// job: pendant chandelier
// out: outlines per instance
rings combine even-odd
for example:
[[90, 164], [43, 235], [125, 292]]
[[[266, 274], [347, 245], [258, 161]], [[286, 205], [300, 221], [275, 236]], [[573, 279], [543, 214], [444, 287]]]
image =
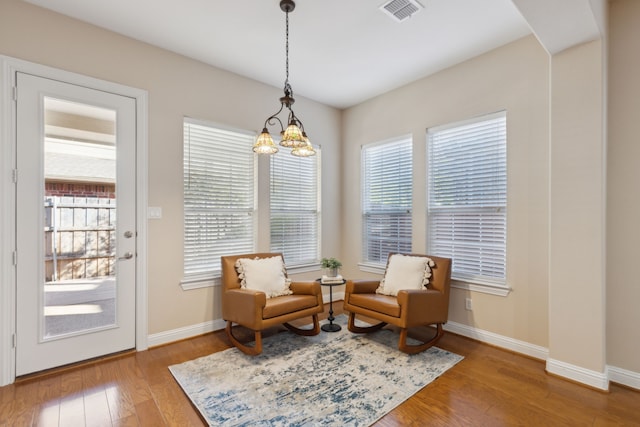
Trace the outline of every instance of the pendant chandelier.
[[[292, 107], [295, 101], [293, 97], [293, 91], [289, 82], [289, 13], [295, 9], [295, 4], [293, 0], [280, 0], [280, 7], [286, 16], [286, 76], [284, 86], [284, 96], [280, 98], [281, 105], [279, 110], [265, 120], [264, 126], [253, 147], [253, 151], [260, 154], [276, 154], [279, 150], [269, 132], [267, 127], [276, 125], [276, 121], [280, 126], [281, 139], [279, 144], [284, 147], [291, 148], [291, 154], [296, 156], [305, 157], [312, 156], [316, 154], [305, 132], [304, 127], [301, 121], [295, 114]], [[288, 112], [287, 125], [286, 130], [278, 115], [286, 108]]]

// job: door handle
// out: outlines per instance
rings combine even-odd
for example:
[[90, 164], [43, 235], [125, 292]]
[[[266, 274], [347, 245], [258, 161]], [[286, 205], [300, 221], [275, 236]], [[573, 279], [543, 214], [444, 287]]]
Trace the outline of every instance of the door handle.
[[123, 256], [118, 258], [118, 260], [124, 260], [131, 259], [133, 257], [133, 253], [130, 252], [126, 252]]

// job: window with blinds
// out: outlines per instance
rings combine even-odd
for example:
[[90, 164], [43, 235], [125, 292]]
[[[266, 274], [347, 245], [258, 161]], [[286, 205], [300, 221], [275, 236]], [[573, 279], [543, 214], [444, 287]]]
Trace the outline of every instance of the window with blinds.
[[220, 273], [220, 256], [254, 252], [255, 245], [254, 218], [255, 202], [254, 197], [256, 176], [252, 146], [255, 135], [245, 132], [225, 129], [217, 126], [185, 118], [184, 125], [184, 272], [185, 278], [194, 277], [217, 277]]
[[320, 166], [321, 150], [316, 147], [317, 155], [310, 157], [298, 157], [283, 153], [271, 157], [270, 172], [270, 247], [272, 252], [279, 252], [283, 254], [288, 267], [309, 264], [317, 264], [319, 260], [320, 202]]
[[399, 139], [366, 145], [362, 149], [362, 197], [363, 233], [363, 262], [368, 263], [386, 263], [389, 252], [411, 252], [412, 242], [412, 143], [410, 136]]
[[452, 274], [453, 278], [473, 283], [502, 286], [506, 286], [506, 220], [507, 194], [506, 151], [506, 112], [501, 112], [476, 119], [428, 130], [428, 234], [427, 239], [430, 254], [453, 258]]

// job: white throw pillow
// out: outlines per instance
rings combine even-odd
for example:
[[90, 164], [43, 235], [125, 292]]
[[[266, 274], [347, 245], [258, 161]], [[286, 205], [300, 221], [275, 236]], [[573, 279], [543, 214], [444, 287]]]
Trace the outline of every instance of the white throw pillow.
[[386, 270], [385, 275], [376, 291], [377, 293], [386, 295], [397, 296], [399, 290], [408, 289], [425, 289], [428, 284], [432, 274], [431, 269], [435, 264], [430, 258], [397, 254], [393, 254], [390, 259]]
[[237, 260], [235, 266], [241, 280], [241, 288], [261, 291], [265, 293], [267, 298], [293, 294], [290, 288], [291, 281], [286, 277], [283, 259], [279, 256], [267, 258], [257, 258], [253, 259], [245, 258], [241, 258]]

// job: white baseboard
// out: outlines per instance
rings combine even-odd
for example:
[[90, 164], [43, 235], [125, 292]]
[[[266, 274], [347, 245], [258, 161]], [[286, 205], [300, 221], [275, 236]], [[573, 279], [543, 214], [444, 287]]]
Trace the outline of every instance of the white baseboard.
[[581, 367], [557, 360], [549, 358], [546, 363], [546, 372], [563, 377], [601, 390], [608, 391], [609, 387], [609, 381], [606, 372], [599, 372]]
[[[226, 325], [225, 321], [222, 319], [216, 319], [214, 320], [205, 322], [198, 324], [158, 333], [149, 335], [148, 338], [148, 346], [151, 347], [162, 345], [200, 335], [218, 330], [224, 329]], [[333, 292], [333, 301], [336, 302], [344, 299], [344, 292]], [[323, 300], [326, 305], [330, 302], [329, 294], [325, 295], [323, 293]]]
[[[454, 322], [448, 322], [444, 328], [445, 330], [518, 353], [544, 361], [546, 361], [546, 369], [549, 373], [602, 390], [608, 390], [608, 385], [609, 379], [607, 374], [590, 370], [560, 361], [548, 358], [549, 352], [547, 348], [503, 336], [497, 334]], [[633, 376], [627, 374], [625, 375], [620, 375], [620, 381], [615, 381], [626, 385]], [[622, 374], [621, 370], [613, 368], [615, 372]], [[636, 381], [640, 381], [640, 375], [637, 375]]]
[[607, 366], [607, 374], [609, 381], [639, 390], [640, 390], [640, 373], [635, 372], [612, 366]]
[[151, 347], [162, 345], [177, 341], [186, 339], [225, 328], [225, 323], [223, 319], [218, 319], [201, 323], [167, 331], [149, 335], [148, 338], [148, 346]]
[[455, 322], [448, 321], [443, 328], [448, 331], [502, 348], [531, 357], [545, 361], [548, 357], [548, 349], [540, 346], [500, 335], [495, 333], [479, 329]]

